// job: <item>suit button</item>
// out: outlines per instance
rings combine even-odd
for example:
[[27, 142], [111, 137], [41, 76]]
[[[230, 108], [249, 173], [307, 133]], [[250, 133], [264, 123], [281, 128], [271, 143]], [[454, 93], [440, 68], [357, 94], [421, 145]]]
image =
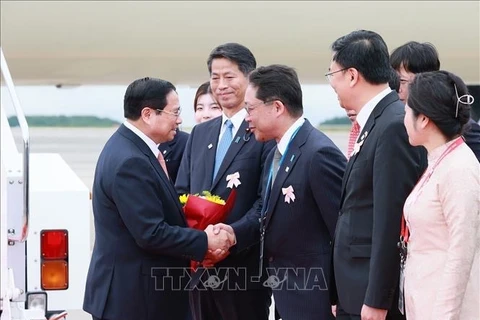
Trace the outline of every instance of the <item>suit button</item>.
[[268, 259], [269, 262], [273, 262], [274, 261], [274, 257], [270, 256]]

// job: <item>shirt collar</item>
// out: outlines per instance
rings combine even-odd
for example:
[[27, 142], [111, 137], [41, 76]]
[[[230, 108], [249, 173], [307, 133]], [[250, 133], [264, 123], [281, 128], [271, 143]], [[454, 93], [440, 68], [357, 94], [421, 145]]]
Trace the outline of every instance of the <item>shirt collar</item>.
[[151, 150], [157, 159], [160, 151], [159, 152], [158, 146], [155, 142], [146, 135], [139, 129], [127, 120], [126, 119], [124, 123], [123, 124], [140, 138], [144, 141]]
[[282, 137], [277, 145], [278, 151], [283, 155], [285, 152], [292, 137], [292, 136], [296, 130], [304, 124], [305, 120], [305, 118], [301, 117], [295, 121], [285, 133]]
[[393, 90], [388, 87], [382, 91], [365, 104], [357, 115], [356, 120], [360, 126], [360, 130], [364, 130], [363, 129], [370, 115], [378, 103]]
[[224, 125], [226, 120], [230, 119], [233, 125], [232, 132], [232, 136], [236, 136], [235, 135], [243, 122], [247, 114], [246, 110], [243, 108], [240, 110], [230, 118], [228, 118], [223, 112], [222, 117], [222, 127], [221, 131], [223, 132]]

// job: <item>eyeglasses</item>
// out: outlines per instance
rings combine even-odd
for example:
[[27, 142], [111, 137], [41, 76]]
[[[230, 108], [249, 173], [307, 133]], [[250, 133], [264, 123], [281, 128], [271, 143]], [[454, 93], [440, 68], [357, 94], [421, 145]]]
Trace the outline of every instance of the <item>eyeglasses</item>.
[[335, 70], [337, 71], [332, 71], [325, 73], [325, 78], [326, 76], [329, 81], [331, 80], [331, 76], [336, 73], [344, 71], [350, 68], [342, 68], [344, 69]]
[[251, 105], [245, 104], [244, 110], [245, 109], [247, 113], [248, 114], [250, 115], [254, 109], [256, 109], [259, 105], [264, 104], [266, 105], [270, 103], [276, 101], [274, 100], [270, 100], [268, 101], [262, 101], [256, 104]]
[[180, 116], [181, 112], [181, 108], [178, 108], [176, 111], [172, 112], [166, 110], [154, 109], [160, 113], [162, 112], [167, 114], [170, 115], [175, 116], [173, 117], [178, 118]]

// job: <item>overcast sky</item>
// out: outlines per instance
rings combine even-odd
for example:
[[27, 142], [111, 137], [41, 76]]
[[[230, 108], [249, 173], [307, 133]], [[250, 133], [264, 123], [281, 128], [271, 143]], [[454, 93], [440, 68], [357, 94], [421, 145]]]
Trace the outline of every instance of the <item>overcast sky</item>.
[[[53, 86], [20, 86], [15, 89], [26, 115], [92, 115], [109, 118], [119, 121], [123, 121], [123, 97], [127, 86], [86, 86], [57, 88]], [[306, 85], [302, 87], [303, 91], [304, 114], [315, 126], [327, 119], [345, 115], [344, 111], [339, 107], [336, 95], [332, 88], [328, 85]], [[193, 100], [197, 88], [177, 87], [182, 109], [183, 126], [190, 127], [194, 126], [193, 111]], [[8, 116], [13, 115], [13, 108], [7, 88], [1, 87], [1, 102]]]

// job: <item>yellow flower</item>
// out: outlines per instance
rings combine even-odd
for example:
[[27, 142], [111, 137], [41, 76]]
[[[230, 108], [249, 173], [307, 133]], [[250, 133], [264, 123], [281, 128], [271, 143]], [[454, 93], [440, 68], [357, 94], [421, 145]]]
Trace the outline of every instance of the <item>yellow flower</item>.
[[217, 195], [213, 195], [209, 192], [207, 191], [203, 191], [202, 194], [202, 198], [203, 198], [211, 202], [213, 202], [218, 204], [225, 205], [226, 202]]
[[[225, 205], [226, 202], [218, 196], [217, 195], [213, 195], [208, 191], [203, 191], [201, 194], [201, 195], [197, 193], [195, 196], [205, 199], [211, 202], [223, 205]], [[184, 206], [187, 202], [189, 196], [188, 194], [184, 194], [180, 196], [179, 195], [179, 200], [182, 206]]]
[[182, 205], [185, 205], [188, 199], [188, 195], [186, 194], [182, 194], [184, 195], [179, 196], [179, 200]]

